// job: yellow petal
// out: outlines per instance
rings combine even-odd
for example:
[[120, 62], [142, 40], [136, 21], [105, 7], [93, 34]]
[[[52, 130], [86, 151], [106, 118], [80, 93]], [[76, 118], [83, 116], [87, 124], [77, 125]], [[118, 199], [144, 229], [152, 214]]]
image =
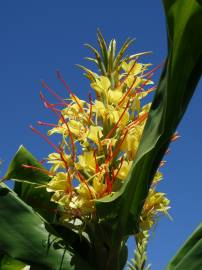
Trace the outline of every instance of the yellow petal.
[[96, 197], [99, 198], [101, 194], [103, 197], [103, 191], [104, 193], [106, 189], [106, 185], [103, 181], [103, 175], [101, 172], [100, 174], [94, 177], [93, 180], [93, 187], [96, 193]]
[[91, 83], [91, 87], [97, 91], [99, 93], [106, 93], [110, 87], [111, 85], [111, 83], [109, 79], [105, 76], [101, 76], [97, 78], [96, 77], [96, 82]]
[[78, 156], [79, 161], [78, 164], [78, 168], [85, 170], [88, 170], [95, 171], [96, 165], [93, 151], [89, 151], [91, 152], [85, 152], [81, 155]]
[[56, 174], [48, 184], [47, 191], [66, 191], [68, 188], [68, 180], [67, 182], [68, 177], [67, 173], [61, 172], [60, 172]]
[[125, 180], [127, 176], [132, 165], [132, 162], [123, 161], [122, 165], [118, 173], [117, 178], [122, 179], [120, 180]]
[[118, 90], [109, 90], [108, 95], [108, 100], [109, 102], [114, 104], [117, 105], [121, 99], [123, 95], [124, 94], [120, 91]]
[[102, 128], [99, 126], [90, 126], [89, 131], [87, 137], [94, 142], [94, 143], [99, 144], [99, 138], [103, 137], [102, 136], [102, 130], [101, 132]]
[[103, 102], [96, 100], [95, 103], [95, 105], [93, 105], [92, 111], [96, 113], [97, 115], [98, 116], [102, 116], [103, 118], [105, 111], [106, 113], [106, 109], [103, 103]]
[[103, 89], [106, 91], [110, 88], [111, 84], [110, 79], [109, 81], [108, 77], [104, 76], [100, 76], [100, 83]]

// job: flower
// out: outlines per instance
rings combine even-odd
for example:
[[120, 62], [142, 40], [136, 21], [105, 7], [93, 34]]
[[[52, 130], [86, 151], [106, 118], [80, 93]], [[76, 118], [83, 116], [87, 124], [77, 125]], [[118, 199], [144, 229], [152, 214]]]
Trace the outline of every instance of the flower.
[[[117, 191], [117, 188], [121, 188], [131, 168], [138, 149], [151, 104], [149, 103], [142, 105], [142, 99], [156, 88], [149, 88], [152, 83], [151, 76], [148, 76], [145, 72], [151, 64], [139, 63], [138, 54], [130, 57], [124, 57], [123, 54], [110, 54], [111, 47], [109, 47], [109, 55], [106, 63], [97, 61], [99, 72], [98, 74], [82, 66], [90, 82], [91, 87], [94, 91], [95, 100], [89, 94], [89, 100], [82, 100], [74, 94], [63, 79], [61, 74], [57, 73], [58, 77], [70, 94], [68, 98], [64, 100], [55, 93], [44, 83], [45, 87], [60, 101], [60, 104], [51, 104], [42, 96], [41, 96], [46, 108], [49, 108], [58, 118], [57, 124], [48, 124], [52, 127], [48, 132], [48, 137], [56, 134], [62, 138], [58, 146], [50, 142], [49, 138], [42, 135], [46, 141], [54, 147], [55, 152], [49, 154], [46, 160], [51, 166], [49, 170], [51, 179], [47, 186], [47, 191], [52, 193], [51, 200], [60, 206], [62, 220], [68, 220], [92, 218], [95, 212], [95, 201]], [[142, 230], [149, 230], [155, 222], [155, 216], [159, 213], [166, 213], [169, 207], [169, 203], [164, 194], [155, 191], [156, 184], [160, 181], [162, 175], [159, 171], [154, 178], [153, 185], [150, 190], [149, 195], [144, 205], [141, 217], [140, 224]], [[126, 50], [127, 46], [123, 46], [122, 53]]]

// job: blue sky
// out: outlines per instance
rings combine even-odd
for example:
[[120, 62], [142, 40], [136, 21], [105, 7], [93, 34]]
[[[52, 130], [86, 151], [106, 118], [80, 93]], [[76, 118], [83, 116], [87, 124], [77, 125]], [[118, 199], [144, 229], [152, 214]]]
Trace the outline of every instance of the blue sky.
[[[166, 37], [164, 16], [161, 1], [123, 1], [119, 3], [115, 1], [103, 1], [97, 5], [94, 1], [75, 1], [71, 4], [66, 1], [7, 1], [0, 2], [0, 31], [1, 35], [0, 50], [0, 91], [1, 95], [0, 104], [1, 124], [0, 147], [0, 158], [4, 160], [1, 169], [1, 175], [5, 172], [9, 162], [20, 144], [24, 144], [39, 160], [45, 157], [52, 149], [38, 137], [29, 130], [28, 125], [40, 120], [51, 121], [52, 115], [42, 106], [38, 92], [42, 90], [39, 80], [44, 79], [52, 85], [64, 98], [67, 94], [55, 76], [55, 70], [59, 69], [72, 89], [82, 98], [86, 97], [89, 90], [89, 84], [79, 69], [75, 67], [76, 63], [85, 64], [83, 58], [91, 54], [82, 44], [88, 42], [96, 44], [96, 28], [100, 28], [107, 40], [115, 37], [119, 45], [128, 37], [135, 37], [136, 41], [130, 52], [134, 53], [147, 50], [154, 53], [145, 60], [157, 65], [166, 58]], [[173, 218], [173, 222], [163, 217], [159, 222], [158, 226], [151, 237], [149, 252], [149, 260], [153, 265], [152, 269], [162, 270], [166, 264], [183, 242], [201, 221], [202, 214], [201, 210], [202, 198], [201, 194], [202, 184], [201, 159], [202, 145], [202, 129], [200, 117], [202, 112], [202, 84], [200, 83], [186, 114], [178, 129], [181, 135], [181, 139], [172, 144], [170, 153], [166, 158], [167, 162], [164, 170], [164, 180], [158, 189], [167, 194], [171, 201], [172, 208], [170, 212]], [[132, 256], [132, 240], [129, 244], [129, 252]], [[156, 74], [156, 83], [160, 74]]]

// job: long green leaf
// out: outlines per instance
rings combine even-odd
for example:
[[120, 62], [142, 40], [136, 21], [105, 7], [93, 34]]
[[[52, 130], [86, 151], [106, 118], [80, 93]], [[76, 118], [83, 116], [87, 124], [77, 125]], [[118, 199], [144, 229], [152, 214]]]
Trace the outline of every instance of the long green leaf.
[[[170, 140], [186, 110], [188, 104], [193, 94], [202, 72], [202, 10], [201, 3], [195, 0], [184, 1], [182, 0], [164, 0], [165, 12], [166, 12], [169, 46], [168, 57], [156, 92], [138, 151], [136, 159], [122, 189], [117, 193], [102, 200], [96, 202], [98, 215], [102, 216], [111, 215], [114, 219], [119, 218], [118, 226], [114, 234], [114, 239], [117, 233], [127, 235], [131, 234], [138, 230], [138, 222], [141, 211], [150, 186], [155, 173], [169, 144]], [[116, 210], [119, 215], [116, 216]]]
[[29, 268], [31, 267], [26, 264], [18, 260], [12, 258], [6, 255], [4, 255], [2, 259], [1, 257], [0, 264], [0, 269], [3, 270], [26, 270], [31, 269]]
[[58, 237], [53, 228], [47, 223], [27, 205], [15, 195], [15, 193], [7, 188], [4, 184], [1, 184], [0, 191], [0, 249], [1, 253], [7, 254], [11, 257], [25, 262], [30, 265], [33, 264], [39, 266], [34, 269], [53, 270], [78, 270], [83, 269], [89, 270], [92, 268], [84, 262], [85, 261], [71, 251], [65, 249], [62, 239]]
[[31, 169], [23, 167], [23, 164], [28, 165], [30, 165], [36, 167], [40, 169], [44, 169], [43, 167], [33, 156], [24, 146], [20, 146], [13, 159], [9, 165], [7, 172], [4, 178], [7, 179], [13, 179], [26, 181], [35, 184], [41, 184], [39, 185], [46, 184], [50, 179], [50, 177], [46, 174], [38, 170]]
[[103, 63], [100, 55], [98, 51], [93, 46], [89, 44], [85, 44], [86, 47], [92, 50], [92, 51], [95, 55], [96, 59], [98, 63], [98, 67], [99, 67], [102, 74], [105, 75], [106, 75], [106, 69]]
[[103, 36], [100, 30], [98, 28], [97, 33], [97, 38], [101, 53], [103, 60], [104, 65], [107, 72], [108, 63], [108, 59], [107, 46]]
[[48, 193], [45, 188], [38, 188], [39, 185], [46, 185], [50, 181], [50, 177], [42, 171], [36, 169], [26, 168], [23, 167], [23, 164], [30, 165], [40, 169], [45, 169], [24, 146], [20, 146], [9, 166], [6, 174], [4, 178], [7, 179], [13, 179], [21, 182], [15, 182], [14, 190], [20, 198], [34, 208], [38, 212], [46, 219], [50, 221], [54, 219], [55, 214], [54, 209], [56, 209], [56, 205], [50, 201], [51, 193]]
[[168, 265], [165, 270], [198, 270], [202, 269], [202, 225], [201, 223], [198, 227], [189, 238]]
[[124, 54], [128, 48], [134, 41], [134, 39], [132, 39], [128, 38], [125, 42], [121, 48], [114, 61], [114, 69], [116, 69], [119, 65], [121, 60], [124, 55]]

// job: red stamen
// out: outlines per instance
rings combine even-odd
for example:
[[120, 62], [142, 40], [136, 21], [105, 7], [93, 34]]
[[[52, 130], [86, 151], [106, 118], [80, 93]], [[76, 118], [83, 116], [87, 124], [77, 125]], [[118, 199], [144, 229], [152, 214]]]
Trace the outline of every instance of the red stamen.
[[[54, 104], [50, 104], [51, 107], [62, 106], [64, 106], [64, 104], [65, 103], [56, 103]], [[66, 103], [65, 105], [67, 105], [67, 106], [71, 103]]]
[[61, 102], [62, 102], [63, 105], [67, 105], [69, 104], [65, 102], [54, 90], [50, 88], [44, 80], [42, 80], [42, 85], [45, 89], [49, 91], [49, 93], [51, 93], [55, 98]]
[[40, 171], [46, 174], [51, 176], [55, 176], [55, 174], [48, 171], [49, 170], [44, 169], [34, 166], [30, 165], [22, 164], [22, 167], [27, 168], [28, 168]]
[[148, 114], [147, 112], [145, 113], [141, 116], [135, 120], [126, 127], [128, 129], [132, 128], [133, 126], [139, 124], [147, 118]]
[[37, 121], [38, 126], [39, 125], [46, 126], [54, 127], [58, 127], [58, 125], [50, 123], [39, 121]]
[[69, 135], [71, 143], [72, 151], [72, 159], [74, 163], [76, 160], [75, 148], [74, 144], [73, 135], [64, 117], [61, 112], [61, 117], [63, 124], [65, 124], [68, 130]]
[[107, 191], [109, 195], [112, 191], [112, 185], [110, 177], [108, 172], [106, 172], [106, 177]]
[[[57, 153], [58, 152], [60, 155], [60, 157], [64, 164], [67, 172], [68, 174], [68, 178], [67, 180], [69, 183], [70, 190], [68, 190], [71, 196], [72, 193], [71, 178], [69, 174], [69, 168], [68, 164], [63, 155], [63, 153], [61, 149], [60, 149], [51, 142], [47, 137], [42, 134], [37, 130], [35, 128], [31, 127], [33, 131], [34, 131], [43, 138], [52, 146], [53, 146]], [[61, 115], [62, 117], [61, 110], [60, 112], [59, 110], [60, 114], [59, 116], [58, 111], [56, 108], [51, 107], [51, 106], [43, 95], [44, 94], [40, 93], [41, 98], [47, 108], [53, 111], [60, 120]]]
[[58, 111], [57, 109], [50, 106], [50, 105], [43, 95], [41, 93], [41, 98], [42, 98], [47, 107], [48, 108], [52, 110], [56, 115], [59, 119], [60, 120], [62, 119], [63, 124], [65, 124], [68, 130], [70, 138], [72, 149], [72, 157], [73, 163], [76, 159], [76, 157], [74, 144], [73, 137], [68, 125], [64, 117], [61, 112], [62, 111], [59, 111], [60, 115], [59, 116]]
[[114, 132], [115, 130], [118, 126], [120, 122], [123, 117], [123, 116], [128, 108], [129, 105], [129, 101], [128, 101], [126, 106], [119, 119], [115, 125], [114, 126], [109, 132], [106, 136], [105, 139], [111, 138], [110, 137]]
[[154, 86], [150, 88], [146, 90], [145, 90], [141, 88], [136, 89], [135, 95], [134, 96], [139, 93], [149, 93], [155, 91], [157, 88], [157, 86]]
[[153, 74], [152, 74], [149, 76], [148, 77], [144, 82], [142, 85], [139, 86], [142, 87], [135, 90], [138, 92], [142, 91], [143, 87], [148, 83], [151, 78], [152, 78]]
[[158, 69], [164, 64], [162, 63], [158, 65], [151, 70], [144, 74], [142, 75], [145, 77], [146, 77], [157, 70]]
[[93, 153], [96, 166], [96, 173], [100, 172], [100, 170], [98, 162], [96, 156], [96, 150], [94, 150]]
[[122, 104], [125, 99], [129, 94], [133, 87], [136, 81], [137, 77], [135, 77], [133, 82], [131, 86], [126, 92], [119, 102], [118, 105], [119, 106]]
[[40, 93], [40, 97], [42, 101], [43, 102], [45, 107], [48, 109], [49, 109], [56, 114], [58, 118], [60, 118], [61, 110], [58, 109], [52, 106], [47, 100], [42, 93], [41, 91]]
[[121, 83], [120, 86], [121, 87], [130, 74], [137, 62], [135, 61], [131, 68], [130, 69], [126, 76]]
[[171, 141], [175, 141], [179, 138], [181, 137], [178, 133], [177, 131], [175, 134], [171, 136]]
[[60, 153], [60, 149], [53, 143], [44, 135], [41, 133], [35, 128], [31, 125], [28, 127], [30, 127], [32, 131], [33, 131], [41, 137], [50, 145], [54, 148], [57, 153]]
[[125, 139], [128, 132], [128, 130], [126, 130], [126, 132], [124, 134], [122, 139], [118, 144], [114, 151], [112, 156], [111, 157], [109, 161], [113, 160], [119, 153], [120, 151], [120, 149]]
[[83, 110], [83, 109], [78, 101], [76, 97], [69, 87], [66, 82], [63, 78], [60, 72], [58, 71], [56, 71], [56, 75], [58, 79], [62, 82], [66, 89], [72, 96], [79, 107], [82, 112]]
[[105, 163], [107, 164], [111, 159], [112, 153], [113, 155], [112, 148], [112, 141], [110, 141], [109, 146], [109, 153], [106, 159]]
[[120, 165], [116, 173], [115, 178], [116, 178], [123, 164], [124, 157], [122, 156], [120, 161]]
[[86, 182], [86, 181], [79, 171], [77, 171], [77, 173], [81, 181], [81, 182], [85, 184], [89, 192], [91, 199], [93, 199], [93, 196], [91, 191], [87, 183]]
[[61, 160], [62, 160], [65, 166], [68, 176], [67, 180], [68, 184], [67, 192], [71, 194], [70, 195], [72, 194], [72, 190], [71, 179], [69, 172], [69, 168], [68, 164], [63, 155], [63, 151], [60, 149], [58, 150], [61, 152], [59, 152]]

